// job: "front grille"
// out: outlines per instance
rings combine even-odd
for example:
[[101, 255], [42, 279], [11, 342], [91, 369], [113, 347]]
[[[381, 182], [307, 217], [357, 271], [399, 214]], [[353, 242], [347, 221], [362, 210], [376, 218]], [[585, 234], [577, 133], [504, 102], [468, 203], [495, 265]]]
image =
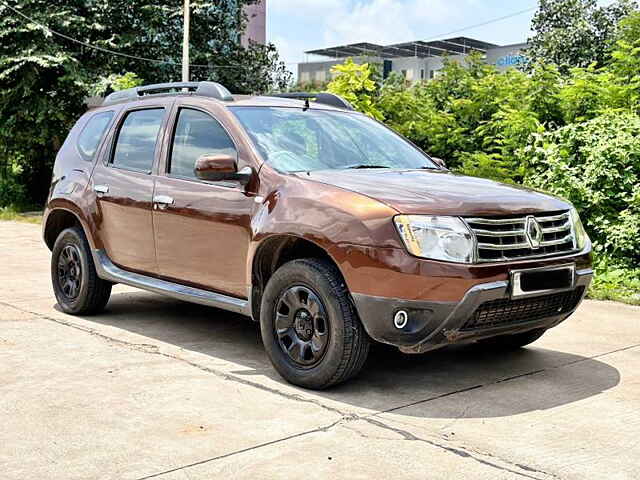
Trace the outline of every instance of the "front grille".
[[540, 244], [537, 248], [533, 247], [526, 235], [525, 228], [528, 216], [506, 217], [499, 217], [463, 218], [473, 232], [477, 240], [477, 262], [507, 261], [509, 260], [551, 256], [569, 253], [576, 250], [571, 218], [569, 211], [557, 214], [539, 214], [531, 215], [536, 219], [542, 230], [542, 236]]
[[486, 302], [478, 307], [470, 319], [466, 321], [461, 330], [474, 330], [532, 321], [554, 316], [565, 312], [569, 312], [575, 308], [581, 299], [584, 288], [580, 287], [575, 290], [528, 298], [516, 299], [499, 299]]

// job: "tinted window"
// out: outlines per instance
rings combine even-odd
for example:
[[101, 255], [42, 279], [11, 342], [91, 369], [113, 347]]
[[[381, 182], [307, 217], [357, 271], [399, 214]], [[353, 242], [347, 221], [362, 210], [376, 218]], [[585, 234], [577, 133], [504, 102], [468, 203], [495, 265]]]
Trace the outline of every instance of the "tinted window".
[[150, 109], [129, 112], [119, 131], [113, 157], [113, 165], [124, 168], [150, 172], [153, 164], [156, 142], [164, 114], [164, 109]]
[[263, 158], [277, 169], [283, 171], [302, 171], [357, 168], [381, 168], [404, 169], [437, 168], [428, 156], [401, 137], [372, 119], [360, 114], [310, 109], [305, 111], [297, 108], [253, 107], [230, 107], [245, 129]]
[[234, 144], [220, 123], [207, 114], [199, 111], [188, 109], [180, 109], [174, 137], [169, 172], [173, 175], [191, 178], [195, 178], [194, 169], [196, 160], [201, 156], [207, 154], [213, 155], [217, 154], [236, 155]]
[[101, 141], [113, 117], [113, 112], [103, 112], [97, 114], [90, 118], [78, 138], [78, 148], [83, 158], [88, 161], [92, 160]]

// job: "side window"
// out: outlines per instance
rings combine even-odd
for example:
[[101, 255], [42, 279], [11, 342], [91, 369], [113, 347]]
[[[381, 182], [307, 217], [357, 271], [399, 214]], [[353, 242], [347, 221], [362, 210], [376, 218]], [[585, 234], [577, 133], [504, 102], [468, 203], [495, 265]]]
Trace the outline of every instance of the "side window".
[[91, 117], [78, 137], [77, 145], [80, 153], [84, 160], [91, 161], [95, 155], [96, 151], [102, 140], [112, 119], [114, 114], [112, 111], [98, 113]]
[[179, 111], [174, 135], [168, 174], [189, 178], [195, 178], [194, 169], [196, 160], [201, 156], [207, 154], [224, 154], [236, 157], [236, 150], [233, 142], [220, 123], [209, 115], [200, 111], [184, 108]]
[[112, 162], [115, 167], [147, 172], [151, 171], [153, 163], [157, 138], [164, 115], [164, 109], [147, 109], [129, 112], [121, 126], [116, 142]]

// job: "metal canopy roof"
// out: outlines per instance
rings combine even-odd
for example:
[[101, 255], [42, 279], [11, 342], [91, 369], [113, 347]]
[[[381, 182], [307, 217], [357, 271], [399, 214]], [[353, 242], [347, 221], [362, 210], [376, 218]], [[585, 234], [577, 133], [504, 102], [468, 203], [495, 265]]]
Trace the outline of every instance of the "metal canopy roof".
[[445, 55], [453, 55], [469, 53], [473, 51], [483, 52], [498, 45], [466, 37], [455, 37], [447, 39], [427, 42], [423, 41], [416, 41], [383, 46], [370, 43], [357, 43], [329, 48], [306, 51], [305, 53], [337, 58], [352, 56], [376, 56], [386, 58], [411, 57], [429, 57]]
[[379, 55], [380, 51], [384, 48], [383, 46], [365, 42], [357, 43], [329, 48], [307, 51], [306, 54], [313, 54], [331, 57], [341, 57], [367, 55]]

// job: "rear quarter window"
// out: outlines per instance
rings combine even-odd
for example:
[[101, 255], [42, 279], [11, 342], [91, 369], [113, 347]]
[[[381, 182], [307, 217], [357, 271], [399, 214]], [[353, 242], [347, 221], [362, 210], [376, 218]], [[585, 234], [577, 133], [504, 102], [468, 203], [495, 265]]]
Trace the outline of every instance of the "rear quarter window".
[[114, 111], [109, 111], [107, 112], [101, 112], [94, 115], [90, 118], [78, 137], [77, 146], [80, 154], [84, 160], [89, 161], [93, 160], [97, 150], [114, 116]]

